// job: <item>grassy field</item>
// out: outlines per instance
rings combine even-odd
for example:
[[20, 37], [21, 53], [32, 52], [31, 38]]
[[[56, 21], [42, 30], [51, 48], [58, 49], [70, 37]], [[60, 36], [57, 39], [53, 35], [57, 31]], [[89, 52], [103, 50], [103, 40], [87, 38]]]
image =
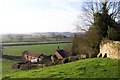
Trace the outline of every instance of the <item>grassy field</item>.
[[17, 56], [21, 56], [22, 52], [27, 51], [29, 51], [35, 53], [40, 53], [49, 54], [53, 54], [59, 45], [61, 48], [65, 48], [69, 46], [71, 44], [63, 43], [61, 44], [46, 44], [36, 45], [22, 46], [12, 46], [4, 47], [3, 52], [4, 55], [10, 55]]
[[[52, 54], [54, 53], [57, 48], [58, 45], [62, 48], [66, 48], [66, 47], [70, 46], [70, 44], [64, 43], [60, 44], [49, 44], [36, 45], [22, 46], [13, 46], [3, 47], [3, 55], [21, 56], [22, 52], [27, 51], [35, 53], [43, 53], [47, 55]], [[14, 63], [18, 62], [16, 61], [6, 59], [2, 59], [2, 75], [3, 77], [9, 74], [11, 74], [11, 72], [17, 72], [15, 70], [11, 69], [11, 67]]]
[[89, 59], [81, 60], [65, 64], [59, 65], [48, 67], [43, 68], [39, 69], [37, 69], [26, 71], [17, 71], [14, 73], [9, 74], [5, 77], [14, 78], [117, 78], [118, 76], [118, 62], [117, 60], [113, 60], [106, 58], [91, 58], [93, 59]]
[[[91, 58], [89, 59], [81, 60], [65, 64], [59, 65], [48, 67], [47, 67], [40, 69], [36, 69], [27, 71], [15, 70], [11, 69], [11, 65], [12, 65], [18, 61], [16, 61], [6, 59], [2, 59], [2, 71], [3, 69], [2, 75], [3, 79], [4, 77], [17, 78], [114, 78], [118, 77], [118, 60], [113, 60], [106, 58]], [[3, 47], [3, 54], [6, 55], [21, 56], [21, 53], [26, 50], [31, 52], [42, 53], [49, 55], [49, 54], [53, 54], [57, 48], [58, 45], [63, 48], [70, 46], [70, 44], [65, 44], [66, 43], [62, 44], [45, 44], [39, 45], [23, 46], [15, 46]]]

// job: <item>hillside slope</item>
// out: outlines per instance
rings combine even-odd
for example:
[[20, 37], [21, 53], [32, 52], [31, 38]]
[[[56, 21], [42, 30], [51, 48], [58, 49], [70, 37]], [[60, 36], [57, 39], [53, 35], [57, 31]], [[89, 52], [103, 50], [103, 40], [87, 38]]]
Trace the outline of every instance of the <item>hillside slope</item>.
[[22, 71], [18, 70], [14, 72], [16, 73], [12, 73], [6, 76], [6, 77], [15, 78], [117, 78], [118, 76], [118, 60], [112, 60], [108, 58], [93, 58], [91, 59], [86, 59], [73, 62], [65, 64], [58, 65], [54, 66], [46, 67], [45, 68], [37, 69], [26, 71]]

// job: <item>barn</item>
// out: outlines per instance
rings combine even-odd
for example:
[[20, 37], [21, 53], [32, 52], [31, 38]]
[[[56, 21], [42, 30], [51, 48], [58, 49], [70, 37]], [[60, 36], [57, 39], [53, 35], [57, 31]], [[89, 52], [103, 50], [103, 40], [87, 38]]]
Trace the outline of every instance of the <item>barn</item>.
[[34, 63], [35, 62], [41, 61], [43, 58], [43, 54], [33, 53], [27, 52], [29, 51], [25, 51], [22, 53], [22, 57], [23, 61], [29, 61]]
[[54, 54], [57, 58], [58, 59], [62, 59], [68, 56], [67, 55], [67, 54], [64, 49], [58, 48]]

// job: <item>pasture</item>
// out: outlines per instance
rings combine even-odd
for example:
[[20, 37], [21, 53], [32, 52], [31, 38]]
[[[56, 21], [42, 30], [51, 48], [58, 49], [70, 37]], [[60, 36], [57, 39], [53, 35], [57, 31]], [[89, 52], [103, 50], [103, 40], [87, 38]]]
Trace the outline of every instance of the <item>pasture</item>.
[[26, 71], [17, 71], [13, 73], [6, 75], [4, 76], [7, 78], [118, 78], [118, 61], [116, 60], [112, 60], [108, 58], [88, 58], [90, 59], [80, 60], [73, 62], [65, 64], [57, 65], [43, 68], [39, 69], [37, 69]]
[[[2, 61], [2, 68], [3, 72], [2, 73], [2, 77], [5, 78], [4, 80], [7, 78], [118, 78], [118, 60], [112, 60], [108, 58], [94, 58], [84, 59], [77, 61], [65, 64], [63, 64], [47, 67], [42, 68], [38, 69], [33, 69], [28, 71], [20, 70], [15, 70], [11, 69], [11, 65], [17, 62], [17, 61], [7, 59], [3, 58]], [[62, 43], [62, 44], [44, 44], [38, 45], [20, 46], [13, 46], [3, 47], [3, 53], [4, 55], [15, 56], [21, 56], [21, 54], [22, 52], [27, 50], [28, 51], [38, 53], [43, 53], [47, 55], [52, 54], [54, 53], [58, 46], [58, 45], [62, 48], [65, 48], [70, 47], [71, 44], [66, 43]]]
[[68, 43], [62, 43], [60, 44], [46, 44], [36, 45], [22, 46], [10, 46], [6, 47], [8, 46], [4, 47], [3, 48], [3, 54], [6, 55], [20, 56], [21, 56], [21, 54], [22, 52], [27, 51], [35, 53], [43, 53], [47, 55], [52, 54], [53, 54], [59, 45], [61, 48], [65, 48], [71, 45]]
[[[20, 56], [21, 56], [22, 52], [27, 51], [35, 53], [42, 53], [47, 55], [52, 54], [53, 54], [59, 45], [61, 48], [65, 48], [71, 45], [72, 44], [66, 43], [62, 43], [60, 44], [46, 44], [36, 45], [22, 46], [7, 46], [3, 47], [3, 55], [8, 55], [8, 57], [15, 56], [13, 57]], [[18, 61], [11, 60], [4, 58], [2, 60], [2, 77], [3, 77], [10, 74], [19, 71], [17, 70], [18, 71], [11, 69], [12, 64], [16, 63]]]

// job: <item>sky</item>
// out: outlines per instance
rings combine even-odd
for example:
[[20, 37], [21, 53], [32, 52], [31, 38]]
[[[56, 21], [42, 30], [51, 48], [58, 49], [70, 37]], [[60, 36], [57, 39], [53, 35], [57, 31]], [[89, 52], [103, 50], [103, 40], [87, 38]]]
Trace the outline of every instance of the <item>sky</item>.
[[81, 10], [82, 3], [81, 0], [0, 0], [0, 32], [1, 34], [14, 33], [23, 33], [40, 32], [73, 32], [75, 31], [75, 27], [74, 23], [77, 19], [78, 15], [80, 14]]

